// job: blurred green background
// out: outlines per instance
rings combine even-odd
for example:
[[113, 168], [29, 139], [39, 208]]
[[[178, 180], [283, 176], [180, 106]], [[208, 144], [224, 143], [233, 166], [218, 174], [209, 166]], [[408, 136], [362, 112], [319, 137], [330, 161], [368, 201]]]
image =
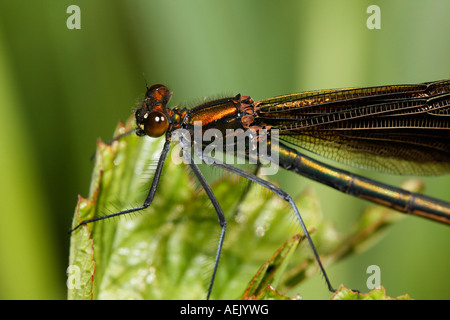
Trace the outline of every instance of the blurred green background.
[[[127, 119], [145, 91], [144, 75], [149, 84], [163, 83], [174, 91], [172, 103], [196, 102], [205, 97], [242, 93], [257, 100], [287, 93], [316, 89], [424, 82], [450, 77], [450, 1], [241, 1], [174, 0], [156, 1], [25, 1], [1, 0], [0, 5], [0, 139], [2, 155], [0, 159], [0, 299], [65, 299], [69, 238], [67, 233], [79, 194], [87, 197], [92, 167], [90, 160], [97, 138], [109, 139], [118, 121]], [[381, 268], [381, 282], [391, 297], [406, 293], [417, 299], [450, 299], [448, 274], [450, 259], [448, 252], [450, 233], [448, 227], [414, 217], [407, 217], [389, 228], [386, 236], [373, 248], [327, 269], [334, 284], [344, 283], [351, 288], [365, 289], [367, 266], [374, 264]], [[321, 198], [324, 214], [342, 228], [349, 225], [366, 203], [290, 173], [281, 172], [276, 178], [289, 193], [296, 194], [306, 186], [313, 186]], [[441, 199], [450, 200], [450, 176], [426, 179], [425, 193]], [[306, 299], [330, 297], [319, 275], [304, 285], [301, 294]], [[69, 30], [66, 26], [67, 6], [77, 4], [81, 10], [81, 30]], [[370, 30], [366, 27], [367, 7], [374, 4], [381, 7], [381, 30]], [[398, 185], [404, 178], [372, 173], [366, 174], [379, 180]]]

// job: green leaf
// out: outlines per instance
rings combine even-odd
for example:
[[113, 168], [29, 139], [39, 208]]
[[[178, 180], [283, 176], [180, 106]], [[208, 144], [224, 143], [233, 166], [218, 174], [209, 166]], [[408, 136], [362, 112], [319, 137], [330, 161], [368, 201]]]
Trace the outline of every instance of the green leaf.
[[404, 295], [396, 297], [397, 298], [392, 298], [386, 295], [386, 291], [384, 287], [377, 288], [373, 290], [366, 294], [359, 293], [346, 288], [342, 285], [334, 294], [331, 299], [334, 300], [412, 300], [408, 295]]
[[[68, 293], [69, 299], [205, 299], [209, 285], [220, 232], [217, 216], [207, 196], [193, 177], [188, 166], [183, 164], [175, 164], [170, 153], [166, 161], [156, 195], [150, 207], [141, 212], [91, 223], [72, 232], [69, 265], [74, 266]], [[307, 242], [296, 250], [301, 237], [297, 235], [301, 230], [289, 206], [277, 196], [256, 184], [249, 184], [243, 179], [225, 174], [210, 184], [227, 218], [227, 229], [222, 253], [211, 297], [215, 299], [255, 298], [262, 299], [290, 299], [286, 294], [293, 291], [293, 300], [300, 297], [299, 284], [306, 279], [317, 274], [317, 266]], [[116, 212], [141, 205], [146, 197], [156, 163], [162, 149], [163, 139], [140, 138], [132, 134], [109, 145], [99, 142], [88, 200], [80, 197], [74, 216], [73, 227], [83, 220]], [[350, 231], [339, 233], [328, 221], [323, 221], [318, 200], [313, 191], [309, 189], [296, 196], [295, 201], [310, 232], [325, 267], [351, 254], [364, 249], [373, 238], [391, 222], [385, 208], [379, 214], [365, 213]], [[132, 128], [132, 119], [125, 125], [119, 125], [115, 136]]]
[[[274, 289], [287, 266], [292, 255], [300, 242], [306, 238], [298, 234], [290, 239], [278, 250], [275, 253], [258, 271], [250, 282], [248, 288], [244, 291], [243, 299], [263, 300], [267, 299], [284, 300], [291, 299], [281, 294]], [[298, 298], [296, 297], [292, 299]]]

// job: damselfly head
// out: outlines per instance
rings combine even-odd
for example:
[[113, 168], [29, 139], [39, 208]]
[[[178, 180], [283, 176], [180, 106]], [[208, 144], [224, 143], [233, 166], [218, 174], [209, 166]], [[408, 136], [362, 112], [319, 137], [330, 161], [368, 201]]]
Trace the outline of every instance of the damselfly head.
[[146, 96], [140, 108], [136, 110], [135, 114], [137, 127], [136, 134], [139, 136], [147, 135], [151, 137], [159, 137], [166, 133], [169, 127], [169, 118], [166, 106], [172, 94], [165, 85], [157, 84], [147, 89]]

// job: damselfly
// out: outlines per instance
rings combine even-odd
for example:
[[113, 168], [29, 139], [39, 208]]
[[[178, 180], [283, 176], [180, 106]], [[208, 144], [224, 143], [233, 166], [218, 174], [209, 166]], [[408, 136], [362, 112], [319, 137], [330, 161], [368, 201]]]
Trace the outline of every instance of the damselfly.
[[[161, 137], [165, 134], [165, 143], [154, 174], [149, 193], [141, 206], [82, 221], [70, 231], [73, 231], [85, 224], [142, 210], [150, 206], [154, 198], [165, 161], [174, 138], [174, 133], [182, 130], [181, 139], [185, 147], [183, 154], [213, 204], [221, 227], [221, 232], [207, 298], [211, 295], [219, 262], [227, 225], [222, 209], [189, 150], [194, 148], [194, 153], [200, 160], [248, 179], [272, 191], [290, 204], [303, 230], [329, 289], [334, 291], [299, 211], [289, 194], [268, 181], [216, 158], [205, 152], [211, 145], [195, 138], [196, 132], [202, 136], [212, 129], [219, 147], [225, 154], [239, 146], [244, 148], [242, 156], [250, 160], [256, 157], [257, 164], [273, 161], [280, 167], [310, 178], [349, 194], [407, 213], [450, 225], [450, 203], [388, 185], [327, 165], [301, 153], [296, 147], [345, 164], [369, 170], [375, 170], [393, 174], [434, 175], [450, 173], [450, 79], [419, 84], [321, 90], [285, 95], [255, 102], [248, 96], [236, 96], [206, 102], [191, 109], [177, 107], [167, 108], [171, 93], [166, 86], [158, 84], [147, 88], [146, 96], [141, 106], [135, 113], [137, 127], [134, 131], [139, 136]], [[238, 138], [243, 136], [250, 139], [241, 144]]]

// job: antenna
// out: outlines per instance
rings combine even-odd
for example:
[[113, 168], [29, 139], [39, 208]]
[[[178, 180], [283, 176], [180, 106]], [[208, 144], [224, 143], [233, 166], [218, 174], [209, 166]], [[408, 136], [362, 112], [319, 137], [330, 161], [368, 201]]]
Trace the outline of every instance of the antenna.
[[149, 88], [148, 85], [145, 75], [144, 71], [142, 74], [142, 76], [143, 76], [146, 88], [146, 90], [147, 92]]

